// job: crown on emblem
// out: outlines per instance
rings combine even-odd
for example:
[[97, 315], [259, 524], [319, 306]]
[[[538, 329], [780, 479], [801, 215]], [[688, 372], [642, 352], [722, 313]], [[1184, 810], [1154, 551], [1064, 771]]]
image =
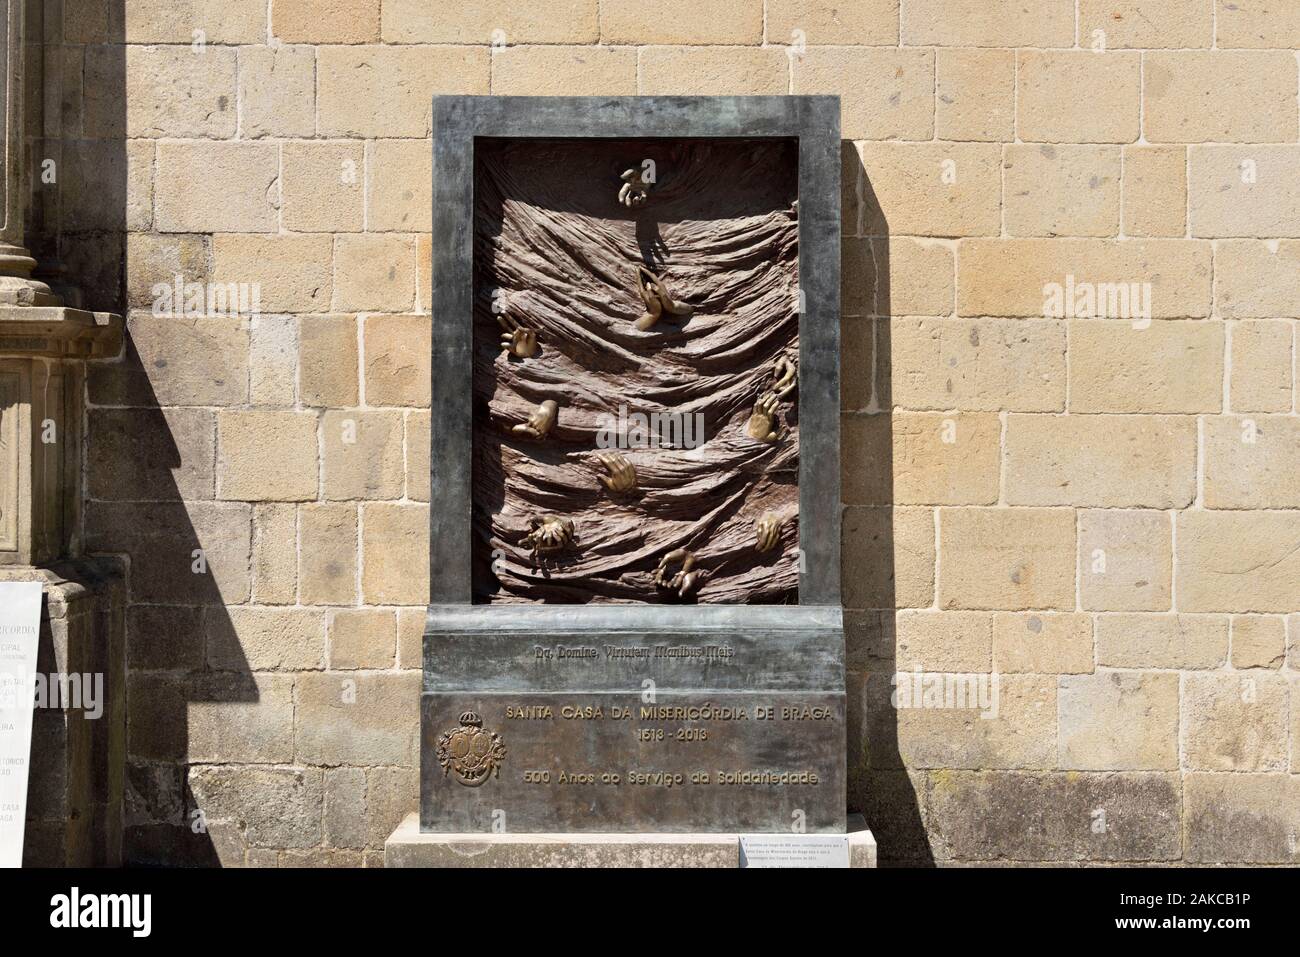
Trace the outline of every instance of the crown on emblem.
[[480, 716], [475, 712], [471, 710], [465, 712], [460, 715], [460, 723], [464, 726], [477, 727], [481, 727], [483, 722]]

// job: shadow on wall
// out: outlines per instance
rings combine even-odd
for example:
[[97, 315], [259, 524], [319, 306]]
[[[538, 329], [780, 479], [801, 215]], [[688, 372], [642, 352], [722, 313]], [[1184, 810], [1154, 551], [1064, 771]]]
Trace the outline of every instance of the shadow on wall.
[[[286, 762], [292, 759], [292, 679], [253, 678], [225, 606], [250, 600], [252, 505], [215, 501], [215, 405], [248, 402], [247, 319], [156, 317], [144, 297], [154, 281], [169, 281], [187, 265], [180, 251], [203, 246], [207, 237], [179, 236], [156, 242], [138, 231], [152, 228], [150, 193], [131, 187], [133, 171], [152, 166], [153, 141], [127, 139], [124, 0], [34, 1], [27, 6], [27, 127], [32, 191], [28, 239], [44, 271], [39, 274], [73, 306], [129, 314], [124, 354], [115, 360], [90, 364], [87, 380], [84, 540], [87, 553], [125, 556], [128, 566], [127, 613], [128, 727], [124, 854], [127, 863], [206, 864], [242, 857], [242, 828], [197, 816], [195, 791], [221, 796], [224, 769], [201, 766], [214, 761]], [[147, 276], [141, 293], [127, 288], [128, 255], [148, 260], [131, 264], [130, 276]]]
[[897, 713], [891, 702], [895, 669], [895, 608], [930, 603], [912, 598], [916, 583], [896, 580], [896, 571], [907, 565], [896, 561], [899, 535], [909, 540], [933, 519], [917, 510], [894, 509], [892, 443], [890, 246], [888, 226], [852, 141], [842, 142], [842, 326], [841, 330], [842, 484], [842, 583], [845, 612], [848, 709], [848, 801], [850, 811], [862, 812], [878, 843], [881, 864], [934, 866], [917, 789], [925, 790], [925, 774], [910, 774], [900, 756]]

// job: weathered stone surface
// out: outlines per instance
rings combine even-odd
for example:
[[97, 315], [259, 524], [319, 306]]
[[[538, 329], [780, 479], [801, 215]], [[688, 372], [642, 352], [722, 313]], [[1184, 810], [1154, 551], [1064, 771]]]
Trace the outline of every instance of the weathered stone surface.
[[365, 813], [366, 809], [366, 773], [363, 768], [351, 767], [328, 768], [324, 772], [324, 803], [323, 818], [324, 840], [329, 846], [339, 848], [360, 848], [366, 845]]
[[964, 141], [971, 140], [1000, 142], [1014, 139], [1015, 95], [1015, 60], [1013, 50], [940, 49], [936, 55], [936, 131], [939, 139]]
[[216, 670], [294, 671], [324, 668], [325, 630], [324, 614], [318, 610], [293, 608], [284, 609], [240, 606], [228, 609], [225, 615], [211, 614], [206, 617], [206, 645], [208, 666]]
[[212, 499], [214, 490], [215, 421], [211, 410], [174, 408], [165, 410], [96, 408], [90, 411], [87, 426], [86, 478], [89, 494], [98, 499], [136, 501], [143, 500]]
[[[899, 707], [896, 713], [899, 756], [907, 768], [1031, 769], [1056, 767], [1057, 743], [1057, 680], [1055, 676], [1023, 675], [982, 676], [961, 675], [969, 689], [972, 679], [986, 681], [988, 690], [965, 698], [966, 707]], [[899, 681], [912, 680], [905, 671]]]
[[[603, 44], [704, 44], [713, 45], [758, 44], [763, 40], [764, 9], [761, 0], [671, 0], [658, 6], [654, 16], [646, 17], [644, 8], [633, 0], [603, 0], [600, 11], [600, 39]], [[594, 0], [587, 0], [593, 21], [596, 15]]]
[[1177, 775], [1156, 773], [1026, 773], [937, 771], [931, 774], [929, 827], [943, 859], [978, 861], [1171, 861], [1181, 855], [1180, 790]]
[[134, 312], [127, 319], [128, 353], [122, 362], [92, 364], [87, 377], [90, 402], [100, 405], [142, 406], [195, 405], [240, 405], [248, 402], [248, 365], [249, 339], [247, 323], [226, 318], [189, 318]]
[[494, 50], [492, 62], [492, 86], [494, 93], [509, 95], [632, 95], [637, 93], [638, 51], [626, 48], [580, 46], [512, 46]]
[[[1286, 635], [1285, 618], [1278, 616], [1233, 616], [1231, 623], [1232, 666], [1238, 669], [1261, 668], [1277, 669], [1282, 667], [1286, 658]], [[1293, 689], [1292, 701], [1296, 701]]]
[[359, 402], [359, 388], [357, 320], [351, 316], [323, 316], [319, 317], [303, 317], [300, 321], [299, 385], [302, 403], [307, 406], [326, 407], [352, 407]]
[[1022, 141], [1052, 143], [1131, 143], [1139, 138], [1141, 54], [1124, 52], [1099, 54], [1091, 51], [1046, 51], [1020, 50], [1017, 68], [1017, 132]]
[[1140, 510], [1103, 509], [1082, 511], [1079, 516], [1080, 606], [1091, 611], [1169, 611], [1172, 604], [1172, 524], [1168, 513]]
[[428, 407], [430, 399], [430, 320], [428, 316], [382, 316], [366, 317], [364, 325], [365, 349], [366, 397], [368, 405]]
[[380, 140], [371, 144], [366, 176], [368, 185], [366, 223], [367, 229], [373, 231], [427, 231], [431, 230], [432, 192], [432, 152], [428, 143], [422, 140]]
[[131, 555], [130, 595], [134, 602], [169, 604], [238, 604], [248, 600], [251, 541], [251, 507], [242, 503], [187, 503], [89, 502], [86, 508], [85, 548], [89, 551]]
[[929, 607], [934, 599], [935, 538], [933, 509], [924, 508], [869, 508], [849, 507], [844, 510], [842, 525], [842, 576], [844, 605], [851, 608]]
[[329, 667], [333, 670], [375, 669], [393, 668], [395, 662], [396, 634], [396, 615], [392, 610], [370, 609], [350, 609], [333, 612], [330, 620]]
[[799, 94], [835, 93], [841, 96], [841, 133], [848, 139], [883, 139], [928, 140], [933, 135], [934, 113], [934, 55], [929, 50], [813, 47], [791, 63], [792, 92]]
[[402, 312], [412, 308], [414, 301], [414, 244], [410, 237], [374, 234], [340, 235], [335, 244], [335, 263], [333, 307], [335, 311], [358, 311], [366, 309], [391, 312]]
[[1204, 502], [1207, 508], [1240, 509], [1300, 508], [1300, 421], [1291, 416], [1262, 415], [1249, 418], [1227, 416], [1206, 418], [1203, 425], [1204, 459]]
[[426, 612], [425, 605], [398, 609], [398, 636], [397, 640], [398, 654], [398, 667], [402, 669], [418, 669], [422, 667], [422, 643]]
[[1110, 49], [1189, 48], [1208, 48], [1213, 43], [1214, 13], [1210, 4], [1188, 3], [1181, 0], [1079, 0], [1079, 37], [1082, 45], [1093, 46], [1099, 32], [1103, 35], [1105, 47]]
[[118, 5], [116, 13], [103, 9], [111, 4], [86, 3], [89, 8], [99, 7], [99, 26], [115, 26], [119, 32], [96, 30], [85, 39], [90, 42], [121, 42], [123, 36], [128, 44], [178, 43], [188, 45], [195, 41], [194, 30], [199, 29], [206, 44], [243, 44], [260, 42], [265, 39], [266, 10], [260, 0], [134, 0], [129, 4]]
[[372, 412], [351, 409], [327, 411], [322, 418], [321, 439], [324, 467], [323, 474], [324, 498], [334, 500], [365, 499], [400, 499], [402, 495], [405, 478], [403, 443], [403, 416], [396, 410]]
[[[317, 118], [319, 135], [353, 137], [429, 137], [432, 95], [437, 94], [487, 94], [490, 81], [489, 51], [486, 46], [405, 47], [401, 46], [323, 46], [317, 50]], [[484, 35], [477, 43], [491, 38]], [[374, 108], [381, 101], [384, 109]]]
[[367, 831], [367, 843], [369, 847], [382, 848], [397, 826], [412, 813], [412, 809], [418, 807], [420, 783], [418, 770], [410, 767], [375, 767], [367, 771], [367, 813], [365, 823]]
[[1229, 406], [1233, 413], [1286, 412], [1291, 409], [1293, 390], [1293, 324], [1284, 320], [1272, 321], [1238, 321], [1229, 328], [1231, 361], [1230, 393]]
[[125, 69], [128, 85], [126, 104], [126, 128], [130, 137], [158, 137], [227, 139], [234, 135], [236, 128], [236, 54], [234, 49], [213, 46], [198, 53], [189, 46], [148, 46], [130, 45], [125, 47], [126, 55]]
[[1228, 650], [1228, 618], [1219, 616], [1156, 614], [1105, 614], [1096, 618], [1097, 663], [1101, 666], [1124, 668], [1200, 669], [1217, 668], [1225, 662]]
[[1184, 780], [1187, 827], [1187, 860], [1196, 863], [1294, 864], [1300, 861], [1300, 849], [1295, 838], [1300, 825], [1300, 778], [1283, 774], [1247, 774], [1191, 773]]
[[[965, 239], [958, 248], [958, 314], [965, 316], [1006, 316], [1043, 317], [1049, 314], [1050, 288], [1063, 292], [1073, 277], [1077, 302], [1082, 298], [1077, 288], [1083, 284], [1121, 291], [1149, 282], [1152, 319], [1208, 317], [1211, 303], [1211, 248], [1209, 243], [1166, 240], [1000, 239]], [[1100, 315], [1114, 319], [1117, 313], [1107, 312]], [[1059, 311], [1049, 315], [1059, 318]]]
[[1294, 142], [1297, 135], [1297, 76], [1291, 51], [1218, 51], [1151, 52], [1145, 55], [1143, 78], [1144, 132], [1150, 142], [1198, 143], [1203, 142]]
[[281, 45], [266, 47], [242, 47], [239, 52], [239, 80], [240, 132], [242, 137], [254, 139], [266, 136], [314, 136], [316, 118], [315, 51], [309, 47]]
[[410, 411], [405, 414], [405, 492], [407, 497], [413, 501], [426, 502], [430, 501], [430, 444], [431, 440], [430, 423], [430, 413]]
[[297, 510], [292, 504], [262, 504], [254, 507], [253, 519], [252, 592], [253, 601], [260, 604], [284, 605], [295, 603], [297, 593]]
[[1179, 608], [1193, 612], [1263, 612], [1288, 613], [1300, 606], [1300, 515], [1293, 512], [1188, 512], [1176, 516], [1176, 553]]
[[[141, 671], [177, 669], [198, 670], [204, 666], [204, 648], [205, 642], [203, 620], [206, 609], [194, 607], [136, 604], [127, 609], [126, 626], [128, 641], [128, 655], [132, 668]], [[216, 616], [226, 617], [225, 608], [211, 610]]]
[[1107, 671], [1089, 675], [1072, 675], [1061, 677], [1059, 695], [1060, 742], [1060, 767], [1065, 769], [1112, 771], [1154, 770], [1176, 770], [1179, 766], [1179, 676], [1171, 673], [1145, 673]]
[[312, 504], [301, 507], [299, 515], [300, 548], [298, 553], [300, 588], [300, 600], [305, 604], [352, 605], [357, 599], [357, 512], [355, 504]]
[[292, 751], [290, 735], [293, 716], [293, 679], [289, 676], [237, 674], [197, 679], [187, 687], [189, 700], [181, 730], [188, 733], [188, 746], [183, 755], [193, 762], [276, 763], [289, 761]]
[[1287, 678], [1281, 675], [1253, 672], [1249, 673], [1202, 673], [1185, 675], [1182, 707], [1185, 767], [1196, 770], [1250, 772], [1287, 771], [1289, 744]]
[[1008, 144], [1003, 152], [1003, 173], [1006, 192], [1004, 217], [1008, 234], [1018, 236], [1115, 236], [1119, 233], [1120, 214], [1121, 153], [1118, 147]]
[[313, 847], [321, 841], [321, 814], [323, 802], [322, 771], [314, 768], [239, 768], [217, 767], [190, 767], [188, 780], [196, 808], [202, 812], [204, 820], [213, 824], [228, 822], [242, 828], [250, 845], [279, 848]]
[[[1189, 192], [1191, 232], [1193, 236], [1270, 238], [1300, 236], [1300, 230], [1295, 221], [1300, 204], [1300, 186], [1287, 173], [1296, 164], [1300, 148], [1294, 145], [1204, 145], [1189, 148]], [[1295, 253], [1293, 247], [1284, 261], [1294, 261]]]
[[278, 228], [279, 188], [279, 149], [276, 144], [256, 142], [164, 142], [158, 145], [156, 167], [156, 229], [162, 232], [271, 232]]
[[[883, 238], [844, 238], [842, 245], [841, 270], [841, 299], [843, 316], [949, 316], [953, 310], [953, 251], [942, 242], [902, 237]], [[885, 225], [874, 216], [863, 225], [865, 229], [883, 229]]]
[[993, 616], [983, 612], [940, 612], [928, 611], [899, 611], [896, 621], [896, 663], [900, 672], [916, 669], [928, 672], [953, 672], [989, 673], [992, 668]]
[[1146, 325], [1105, 320], [1082, 320], [1070, 323], [1070, 408], [1077, 412], [1167, 412], [1172, 413], [1219, 412], [1223, 406], [1222, 371], [1224, 359], [1224, 332], [1221, 324], [1202, 322], [1156, 322]]
[[279, 39], [291, 43], [363, 43], [379, 40], [381, 0], [276, 0], [271, 9], [271, 33]]
[[850, 0], [846, 3], [828, 3], [823, 0], [770, 0], [765, 6], [767, 43], [789, 43], [795, 30], [801, 30], [808, 45], [897, 45], [899, 38], [899, 0]]
[[893, 403], [902, 408], [947, 410], [954, 408], [983, 411], [1063, 411], [1066, 402], [1065, 324], [1061, 322], [984, 319], [964, 320], [898, 319], [888, 325]]
[[639, 58], [640, 93], [645, 94], [704, 95], [784, 95], [789, 89], [790, 57], [780, 48], [727, 48], [682, 46], [646, 48]]
[[212, 282], [229, 284], [247, 284], [250, 306], [255, 284], [261, 311], [280, 313], [324, 311], [329, 305], [331, 289], [332, 256], [330, 237], [325, 235], [290, 235], [218, 234], [212, 237]]
[[941, 609], [982, 608], [1010, 610], [1033, 609], [1073, 610], [1075, 602], [1075, 525], [1073, 512], [1067, 509], [945, 508], [940, 510], [940, 549], [938, 595]]
[[255, 315], [250, 320], [250, 383], [250, 402], [261, 407], [292, 407], [296, 402], [297, 334], [297, 320], [291, 316]]
[[218, 417], [218, 498], [245, 501], [291, 501], [316, 499], [318, 490], [317, 439], [317, 417], [311, 413], [223, 410]]
[[161, 312], [166, 303], [163, 297], [170, 293], [174, 304], [176, 276], [181, 276], [181, 283], [207, 281], [209, 252], [207, 236], [178, 234], [160, 234], [132, 232], [127, 235], [126, 286], [128, 305], [152, 309], [157, 302]]
[[1075, 29], [1073, 4], [1066, 0], [1028, 0], [1010, 7], [992, 0], [968, 0], [958, 14], [943, 0], [907, 0], [902, 9], [902, 42], [909, 45], [1014, 47], [1024, 46], [1065, 47], [1073, 46]]
[[1215, 18], [1217, 46], [1224, 48], [1271, 48], [1300, 46], [1300, 9], [1289, 5], [1256, 2], [1246, 3], [1221, 0], [1216, 5]]
[[[429, 43], [482, 44], [490, 42], [515, 44], [594, 43], [598, 37], [596, 0], [547, 0], [524, 6], [500, 0], [452, 7], [434, 7], [416, 0], [385, 0], [382, 11], [382, 38], [387, 43]], [[710, 13], [694, 8], [687, 16], [694, 22], [709, 18]], [[719, 14], [731, 14], [732, 10], [719, 10]]]
[[1075, 674], [1092, 672], [1094, 667], [1093, 623], [1091, 616], [1071, 613], [999, 613], [993, 616], [993, 667], [996, 672], [1009, 673]]
[[1011, 505], [1062, 505], [1172, 508], [1188, 506], [1195, 496], [1197, 443], [1195, 423], [1183, 417], [1162, 416], [1028, 415], [1013, 414], [1007, 417], [1005, 446], [1006, 500]]
[[130, 754], [136, 758], [165, 761], [241, 763], [276, 763], [289, 761], [292, 753], [293, 677], [286, 675], [252, 675], [237, 673], [217, 673], [187, 678], [161, 674], [145, 675], [131, 674], [129, 696]]
[[1187, 224], [1187, 150], [1183, 147], [1156, 147], [1130, 146], [1123, 150], [1123, 230], [1126, 235], [1137, 237], [1183, 237]]
[[[1216, 245], [1215, 303], [1217, 312], [1227, 319], [1293, 317], [1300, 313], [1296, 298], [1300, 285], [1296, 276], [1300, 268], [1300, 241], [1260, 241], [1219, 241]], [[1300, 201], [1295, 208], [1300, 211]]]
[[892, 415], [893, 437], [893, 499], [897, 504], [988, 505], [997, 503], [999, 489], [999, 452], [1001, 425], [997, 415], [987, 414], [898, 413]]
[[877, 345], [875, 320], [844, 316], [841, 323], [841, 387], [840, 394], [842, 411], [869, 411], [872, 407], [875, 388]]
[[415, 604], [428, 601], [428, 571], [429, 507], [412, 504], [397, 505], [373, 504], [363, 506], [362, 519], [362, 594], [365, 602], [380, 604]]
[[364, 856], [360, 850], [321, 847], [306, 849], [286, 849], [280, 852], [278, 866], [288, 868], [360, 868], [364, 866]]
[[999, 201], [1001, 192], [1000, 151], [996, 145], [947, 143], [930, 144], [864, 143], [859, 147], [867, 182], [874, 202], [868, 205], [867, 230], [872, 235], [914, 235], [948, 237], [998, 234], [1000, 227]]
[[299, 676], [293, 740], [296, 760], [309, 764], [395, 765], [412, 767], [418, 759], [420, 674], [415, 672], [365, 673], [341, 672], [303, 673]]
[[363, 197], [364, 149], [360, 142], [287, 142], [282, 148], [283, 182], [283, 221], [286, 228], [296, 231], [311, 232], [360, 231], [364, 221]]

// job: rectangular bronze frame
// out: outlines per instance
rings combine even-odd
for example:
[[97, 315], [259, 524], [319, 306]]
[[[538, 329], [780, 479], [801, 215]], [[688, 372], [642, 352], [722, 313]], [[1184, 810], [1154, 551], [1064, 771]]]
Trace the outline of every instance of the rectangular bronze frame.
[[800, 469], [800, 543], [803, 553], [800, 605], [840, 605], [839, 328], [840, 258], [840, 169], [839, 98], [832, 96], [690, 97], [588, 97], [440, 96], [433, 99], [432, 320], [430, 605], [458, 605], [471, 603], [471, 416], [474, 149], [476, 138], [775, 137], [799, 140], [799, 271], [801, 292], [799, 390], [801, 430]]
[[[492, 792], [449, 787], [434, 754], [436, 736], [454, 725], [454, 711], [549, 695], [611, 703], [625, 701], [641, 674], [613, 664], [571, 675], [524, 665], [522, 652], [536, 640], [635, 644], [690, 641], [735, 644], [736, 666], [716, 670], [704, 682], [666, 666], [657, 673], [660, 691], [669, 700], [776, 700], [831, 708], [835, 720], [783, 742], [805, 765], [820, 769], [826, 786], [807, 806], [809, 831], [844, 833], [846, 769], [844, 655], [840, 581], [839, 331], [840, 325], [840, 103], [832, 96], [696, 97], [506, 97], [436, 96], [433, 101], [430, 596], [423, 643], [421, 778], [421, 830], [479, 832], [492, 826], [487, 815], [498, 800], [510, 802], [512, 831], [639, 830], [785, 830], [790, 809], [758, 792], [738, 800], [716, 792], [683, 806], [683, 791], [644, 817], [562, 814], [528, 800], [507, 782]], [[471, 580], [473, 233], [475, 143], [478, 138], [779, 138], [798, 142], [800, 316], [799, 320], [800, 526], [802, 557], [798, 605], [474, 604]], [[770, 731], [753, 722], [736, 733], [735, 753], [756, 758], [770, 755]], [[510, 748], [525, 731], [510, 729]]]

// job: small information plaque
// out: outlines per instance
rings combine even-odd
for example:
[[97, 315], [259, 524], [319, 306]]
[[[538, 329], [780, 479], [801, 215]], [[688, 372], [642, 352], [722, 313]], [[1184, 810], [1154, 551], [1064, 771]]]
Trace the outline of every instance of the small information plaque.
[[849, 839], [847, 835], [813, 834], [757, 834], [740, 836], [741, 868], [848, 868], [850, 864]]
[[42, 587], [42, 582], [0, 582], [0, 867], [16, 868], [21, 866], [25, 825], [34, 702], [33, 679], [37, 663]]

